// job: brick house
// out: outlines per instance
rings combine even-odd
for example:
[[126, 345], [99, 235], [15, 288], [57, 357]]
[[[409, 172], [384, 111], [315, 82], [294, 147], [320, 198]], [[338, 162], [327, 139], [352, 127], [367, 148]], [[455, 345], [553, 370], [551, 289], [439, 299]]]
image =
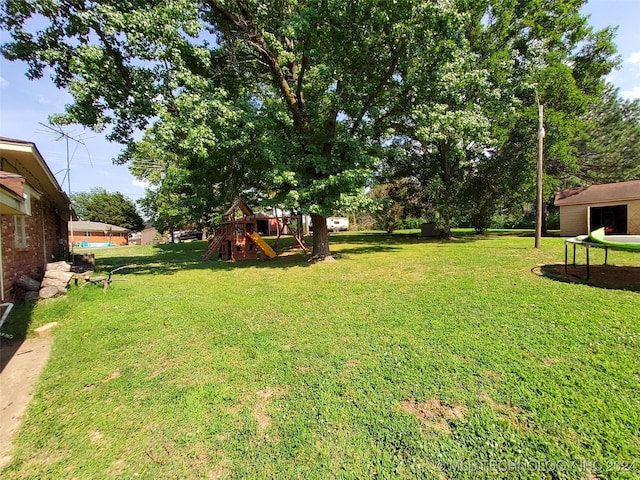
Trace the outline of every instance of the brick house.
[[33, 142], [0, 137], [0, 294], [3, 301], [13, 300], [15, 296], [14, 281], [24, 274], [33, 278], [41, 276], [47, 263], [53, 260], [66, 257], [67, 224], [71, 216], [69, 199], [60, 186]]
[[73, 246], [90, 247], [128, 245], [129, 230], [125, 228], [101, 222], [87, 221], [71, 221], [69, 224], [69, 241]]

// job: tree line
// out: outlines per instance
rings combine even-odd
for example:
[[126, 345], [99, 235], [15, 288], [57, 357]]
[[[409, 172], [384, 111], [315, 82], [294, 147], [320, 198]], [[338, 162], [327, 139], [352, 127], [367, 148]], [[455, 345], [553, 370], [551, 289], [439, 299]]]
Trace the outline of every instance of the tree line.
[[[407, 192], [406, 203], [434, 216], [446, 237], [457, 218], [467, 214], [480, 229], [499, 210], [531, 201], [536, 156], [537, 100], [546, 105], [546, 191], [579, 183], [638, 178], [637, 155], [638, 103], [622, 101], [615, 90], [605, 84], [604, 77], [619, 64], [612, 28], [594, 30], [579, 10], [585, 0], [432, 0], [269, 0], [167, 0], [160, 2], [136, 0], [8, 0], [3, 3], [0, 24], [11, 34], [11, 41], [1, 47], [6, 59], [27, 61], [27, 76], [39, 78], [49, 71], [57, 87], [68, 89], [75, 100], [51, 120], [62, 123], [79, 123], [99, 131], [108, 129], [108, 138], [125, 146], [117, 161], [128, 164], [134, 174], [153, 185], [142, 204], [159, 224], [215, 222], [217, 210], [242, 193], [258, 202], [310, 214], [314, 225], [325, 226], [325, 218], [337, 211], [352, 211], [365, 203], [366, 192]], [[313, 257], [321, 259], [331, 256], [327, 230], [315, 227]], [[44, 27], [33, 28], [32, 18], [44, 19]], [[618, 125], [630, 134], [616, 136]]]

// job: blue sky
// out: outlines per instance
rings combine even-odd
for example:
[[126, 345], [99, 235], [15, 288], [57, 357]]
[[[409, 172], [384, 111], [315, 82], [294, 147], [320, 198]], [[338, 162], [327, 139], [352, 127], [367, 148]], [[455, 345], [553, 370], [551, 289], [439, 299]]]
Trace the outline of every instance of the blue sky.
[[[120, 145], [107, 142], [102, 134], [97, 134], [78, 126], [71, 126], [66, 129], [72, 135], [83, 138], [86, 147], [70, 145], [70, 172], [67, 172], [67, 158], [65, 141], [58, 141], [38, 123], [46, 123], [49, 115], [63, 111], [64, 105], [71, 102], [71, 97], [65, 92], [56, 89], [48, 77], [35, 81], [29, 81], [24, 75], [27, 67], [21, 62], [9, 62], [0, 56], [0, 136], [20, 139], [34, 142], [63, 188], [68, 191], [69, 178], [72, 193], [87, 191], [95, 187], [100, 187], [112, 192], [118, 191], [136, 201], [144, 195], [144, 186], [131, 175], [126, 166], [114, 166], [111, 160], [120, 152]], [[583, 9], [583, 13], [590, 15], [590, 23], [598, 29], [610, 25], [618, 25], [616, 41], [623, 62], [622, 67], [609, 76], [609, 81], [620, 88], [622, 96], [626, 98], [640, 98], [640, 29], [638, 25], [640, 18], [640, 0], [591, 0]], [[0, 44], [9, 40], [6, 32], [0, 32]]]

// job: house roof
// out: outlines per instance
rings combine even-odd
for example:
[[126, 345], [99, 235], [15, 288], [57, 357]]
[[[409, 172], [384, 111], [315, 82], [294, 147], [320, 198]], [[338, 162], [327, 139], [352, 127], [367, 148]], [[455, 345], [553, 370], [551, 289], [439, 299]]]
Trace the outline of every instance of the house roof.
[[60, 211], [63, 218], [70, 218], [70, 200], [59, 184], [38, 150], [35, 143], [22, 140], [0, 137], [0, 170], [22, 176], [34, 190], [50, 199]]
[[634, 181], [596, 185], [588, 187], [580, 187], [563, 190], [557, 193], [555, 199], [555, 206], [576, 205], [609, 202], [616, 202], [628, 200], [640, 200], [640, 179]]
[[69, 221], [69, 227], [75, 232], [83, 231], [92, 232], [105, 232], [120, 233], [129, 232], [130, 230], [122, 227], [109, 224], [101, 222], [85, 221]]

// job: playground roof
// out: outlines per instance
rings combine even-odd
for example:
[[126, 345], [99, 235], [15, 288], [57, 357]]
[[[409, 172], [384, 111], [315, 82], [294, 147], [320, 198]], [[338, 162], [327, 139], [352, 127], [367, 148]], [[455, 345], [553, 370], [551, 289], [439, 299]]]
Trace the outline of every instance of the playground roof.
[[223, 215], [232, 215], [238, 208], [242, 211], [245, 216], [253, 215], [253, 211], [251, 209], [242, 198], [237, 198], [234, 202], [230, 208]]

